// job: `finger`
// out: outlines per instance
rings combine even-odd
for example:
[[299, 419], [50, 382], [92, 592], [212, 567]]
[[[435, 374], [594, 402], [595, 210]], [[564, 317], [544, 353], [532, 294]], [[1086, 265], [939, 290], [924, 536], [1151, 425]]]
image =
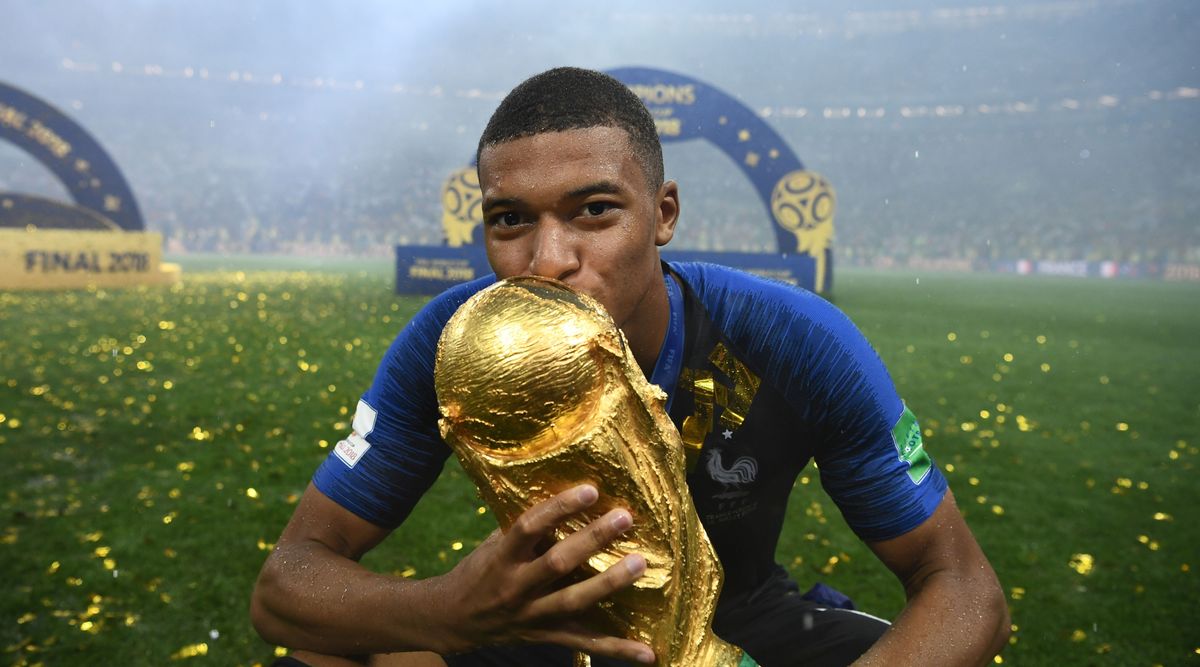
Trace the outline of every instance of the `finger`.
[[630, 554], [603, 572], [581, 581], [549, 593], [531, 602], [525, 610], [525, 616], [532, 619], [561, 617], [580, 613], [591, 608], [614, 593], [630, 586], [642, 576], [646, 569], [646, 560], [639, 554]]
[[568, 624], [560, 628], [541, 629], [530, 632], [526, 637], [531, 643], [553, 643], [594, 656], [600, 656], [622, 660], [651, 664], [656, 660], [655, 655], [651, 647], [643, 643], [617, 637], [607, 636], [585, 628], [576, 624]]
[[632, 517], [627, 510], [618, 508], [610, 511], [554, 545], [524, 569], [522, 575], [528, 586], [535, 587], [551, 583], [574, 571], [594, 554], [606, 547], [611, 541], [632, 527]]
[[552, 531], [567, 518], [593, 505], [598, 498], [598, 490], [588, 483], [571, 488], [533, 506], [520, 515], [505, 534], [503, 549], [511, 559], [526, 559], [541, 539]]

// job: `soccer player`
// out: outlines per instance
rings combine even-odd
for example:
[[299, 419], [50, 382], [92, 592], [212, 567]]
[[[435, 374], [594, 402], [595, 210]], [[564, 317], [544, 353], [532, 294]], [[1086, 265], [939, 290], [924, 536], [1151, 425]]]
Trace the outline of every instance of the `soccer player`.
[[[646, 564], [636, 553], [594, 577], [566, 585], [560, 580], [632, 525], [629, 512], [617, 508], [544, 552], [539, 547], [558, 524], [597, 501], [596, 488], [582, 484], [526, 511], [507, 533], [495, 532], [445, 575], [412, 581], [368, 571], [356, 561], [398, 527], [437, 476], [451, 450], [439, 439], [432, 369], [436, 343], [446, 321], [466, 299], [498, 278], [531, 274], [559, 279], [601, 302], [624, 333], [642, 371], [669, 394], [668, 412], [687, 443], [701, 448], [688, 475], [689, 492], [726, 573], [713, 630], [763, 665], [984, 665], [1001, 649], [1010, 631], [1006, 604], [995, 574], [960, 514], [941, 474], [924, 450], [916, 420], [899, 397], [880, 359], [849, 320], [829, 303], [811, 293], [721, 266], [661, 263], [658, 248], [670, 242], [681, 209], [678, 185], [664, 179], [661, 147], [648, 109], [622, 83], [598, 72], [563, 67], [534, 76], [512, 91], [493, 114], [479, 142], [478, 159], [488, 259], [496, 274], [451, 289], [431, 301], [396, 338], [357, 407], [352, 432], [318, 469], [261, 573], [251, 602], [254, 625], [266, 640], [299, 649], [292, 664], [338, 664], [323, 656], [425, 652], [390, 656], [394, 664], [569, 666], [573, 649], [589, 652], [597, 665], [653, 662], [649, 646], [600, 634], [575, 622], [575, 614], [636, 581]], [[903, 584], [908, 604], [891, 624], [862, 613], [832, 608], [804, 598], [774, 556], [791, 487], [810, 459], [818, 462], [822, 485], [853, 529]]]

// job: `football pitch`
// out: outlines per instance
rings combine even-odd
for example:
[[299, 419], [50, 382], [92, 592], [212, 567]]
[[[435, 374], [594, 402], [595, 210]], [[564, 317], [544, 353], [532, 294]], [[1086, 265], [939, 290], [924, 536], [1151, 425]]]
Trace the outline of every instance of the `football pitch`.
[[[248, 621], [248, 598], [258, 570], [316, 467], [348, 429], [353, 409], [389, 342], [425, 300], [393, 295], [390, 263], [191, 258], [175, 288], [0, 294], [0, 568], [7, 582], [0, 594], [0, 644], [5, 664], [267, 664], [283, 650], [259, 641]], [[1144, 281], [1110, 281], [981, 275], [841, 272], [832, 295], [875, 345], [924, 430], [925, 441], [1000, 577], [1012, 614], [1014, 635], [1001, 660], [1016, 665], [1173, 665], [1200, 661], [1198, 484], [1195, 468], [1200, 448], [1200, 286]], [[804, 587], [821, 580], [852, 596], [860, 608], [890, 618], [904, 605], [901, 587], [849, 531], [810, 466], [797, 482], [778, 556]], [[368, 568], [424, 578], [448, 570], [495, 526], [453, 459], [407, 523], [363, 561]]]

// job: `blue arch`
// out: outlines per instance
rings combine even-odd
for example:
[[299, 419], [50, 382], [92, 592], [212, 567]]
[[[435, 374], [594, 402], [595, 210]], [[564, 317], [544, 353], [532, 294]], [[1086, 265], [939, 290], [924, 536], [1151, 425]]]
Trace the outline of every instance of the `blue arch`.
[[124, 231], [143, 231], [145, 225], [133, 193], [120, 170], [104, 149], [86, 130], [48, 103], [15, 87], [0, 83], [0, 137], [18, 146], [49, 169], [70, 193], [76, 205], [90, 210], [112, 221]]
[[804, 169], [803, 165], [782, 137], [752, 110], [727, 93], [693, 78], [664, 70], [638, 67], [623, 67], [606, 71], [636, 92], [655, 118], [660, 139], [664, 144], [699, 139], [708, 141], [725, 153], [741, 170], [754, 187], [765, 209], [765, 219], [771, 223], [780, 253], [795, 252], [796, 240], [792, 233], [777, 224], [771, 206], [772, 194], [778, 182], [787, 174]]
[[[700, 139], [710, 142], [729, 157], [754, 187], [776, 239], [776, 253], [717, 252], [663, 249], [664, 259], [722, 263], [824, 293], [832, 288], [834, 211], [836, 206], [834, 191], [825, 178], [807, 170], [782, 137], [751, 109], [722, 91], [700, 81], [668, 71], [638, 67], [622, 67], [606, 71], [635, 92], [651, 112], [662, 144]], [[489, 267], [480, 241], [482, 217], [477, 203], [480, 196], [473, 163], [455, 172], [444, 183], [442, 193], [445, 246], [397, 246], [396, 288], [398, 293], [433, 294], [471, 277], [488, 273]]]

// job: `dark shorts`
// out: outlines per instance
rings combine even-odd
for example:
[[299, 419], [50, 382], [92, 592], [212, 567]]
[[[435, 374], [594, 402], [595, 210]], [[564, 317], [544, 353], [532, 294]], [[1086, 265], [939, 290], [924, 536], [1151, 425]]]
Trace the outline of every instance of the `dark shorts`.
[[[721, 638], [742, 648], [763, 667], [815, 666], [830, 667], [848, 665], [873, 645], [889, 626], [888, 622], [860, 612], [834, 608], [801, 597], [795, 584], [781, 571], [749, 596], [726, 603], [712, 626]], [[444, 658], [450, 667], [572, 667], [573, 652], [558, 646], [538, 645], [534, 646], [494, 647]], [[593, 657], [592, 667], [628, 667], [635, 663]]]

